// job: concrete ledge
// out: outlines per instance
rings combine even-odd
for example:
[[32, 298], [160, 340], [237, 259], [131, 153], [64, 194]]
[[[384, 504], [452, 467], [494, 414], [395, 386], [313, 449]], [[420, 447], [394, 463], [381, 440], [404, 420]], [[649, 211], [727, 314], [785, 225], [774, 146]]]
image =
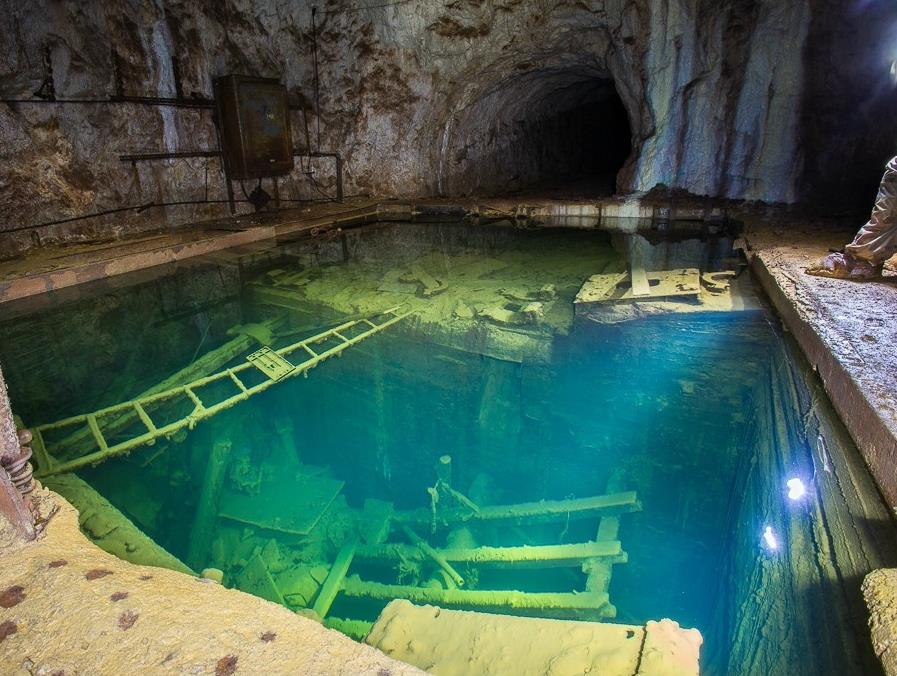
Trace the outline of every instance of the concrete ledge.
[[0, 263], [0, 303], [34, 296], [51, 291], [207, 254], [224, 249], [270, 240], [285, 240], [303, 233], [384, 221], [450, 221], [466, 217], [490, 221], [502, 218], [539, 226], [562, 225], [576, 227], [634, 230], [636, 226], [647, 227], [656, 220], [685, 220], [717, 222], [728, 218], [728, 211], [705, 200], [691, 200], [676, 204], [634, 196], [629, 198], [609, 198], [595, 201], [567, 202], [542, 198], [507, 198], [452, 200], [436, 198], [424, 201], [409, 199], [381, 202], [358, 199], [338, 203], [323, 203], [308, 207], [206, 222], [180, 228], [177, 232], [150, 235], [113, 242], [49, 247], [32, 251], [20, 258]]
[[[94, 252], [81, 247], [69, 255], [56, 257], [54, 269], [39, 271], [26, 269], [19, 273], [7, 273], [6, 279], [0, 280], [0, 302], [11, 301], [79, 284], [185, 259], [274, 237], [274, 228], [263, 226], [226, 234], [209, 233], [191, 241], [185, 241], [181, 238], [153, 238], [131, 242], [125, 242], [114, 248], [107, 248]], [[39, 267], [46, 260], [33, 256], [23, 260], [26, 265]]]
[[823, 234], [787, 234], [788, 245], [762, 229], [746, 236], [750, 246], [751, 267], [784, 322], [817, 372], [832, 403], [860, 450], [892, 512], [897, 508], [897, 355], [897, 277], [889, 274], [883, 282], [860, 283], [806, 276], [805, 267], [826, 253], [828, 242]]

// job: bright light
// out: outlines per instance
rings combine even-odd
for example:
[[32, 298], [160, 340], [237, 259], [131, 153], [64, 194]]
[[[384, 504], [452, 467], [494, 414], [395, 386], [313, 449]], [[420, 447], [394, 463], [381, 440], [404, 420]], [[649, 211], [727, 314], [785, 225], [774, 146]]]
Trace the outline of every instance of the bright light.
[[894, 60], [891, 65], [890, 72], [891, 80], [893, 84], [897, 85], [897, 60]]
[[800, 478], [792, 478], [787, 481], [786, 484], [788, 488], [788, 498], [794, 501], [802, 499], [807, 494], [806, 486]]
[[766, 526], [763, 534], [763, 538], [766, 548], [772, 551], [778, 550], [778, 540], [771, 526]]

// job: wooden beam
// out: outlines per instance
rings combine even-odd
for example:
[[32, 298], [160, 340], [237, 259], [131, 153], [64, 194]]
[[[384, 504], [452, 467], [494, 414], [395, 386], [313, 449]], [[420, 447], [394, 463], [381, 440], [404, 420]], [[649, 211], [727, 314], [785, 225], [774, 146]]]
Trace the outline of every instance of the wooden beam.
[[[458, 548], [440, 549], [435, 551], [448, 562], [494, 567], [523, 568], [576, 567], [591, 559], [598, 559], [615, 561], [625, 556], [619, 541], [604, 541], [575, 544], [538, 546]], [[360, 545], [355, 553], [358, 559], [386, 561], [400, 560], [417, 561], [425, 561], [426, 555], [414, 546], [399, 544]]]
[[[641, 506], [634, 491], [578, 499], [534, 502], [511, 505], [491, 506], [481, 507], [478, 513], [463, 509], [441, 511], [438, 520], [446, 524], [450, 523], [474, 521], [511, 521], [519, 524], [528, 523], [540, 523], [592, 517], [596, 515], [616, 514], [641, 510]], [[433, 516], [429, 508], [411, 511], [395, 513], [394, 522], [400, 524], [426, 525], [432, 523]]]
[[555, 611], [569, 611], [573, 613], [592, 613], [600, 611], [608, 602], [608, 595], [604, 593], [535, 593], [512, 590], [479, 590], [445, 589], [384, 584], [362, 580], [355, 575], [345, 580], [342, 591], [346, 596], [384, 600], [403, 598], [413, 602], [450, 607], [468, 607], [498, 609], [513, 611], [536, 611], [540, 613]]
[[358, 539], [352, 539], [340, 550], [317, 596], [313, 609], [320, 618], [325, 618], [342, 587], [347, 573], [355, 554], [358, 543]]

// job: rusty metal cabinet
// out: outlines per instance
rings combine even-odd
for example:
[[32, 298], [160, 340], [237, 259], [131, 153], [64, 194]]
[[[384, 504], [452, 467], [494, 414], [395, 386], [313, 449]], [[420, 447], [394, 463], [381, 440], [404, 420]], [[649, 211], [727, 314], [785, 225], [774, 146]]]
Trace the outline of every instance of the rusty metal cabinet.
[[279, 176], [290, 173], [293, 168], [293, 150], [286, 88], [278, 80], [237, 75], [229, 75], [216, 79], [215, 84], [215, 95], [222, 148], [230, 179], [240, 180]]

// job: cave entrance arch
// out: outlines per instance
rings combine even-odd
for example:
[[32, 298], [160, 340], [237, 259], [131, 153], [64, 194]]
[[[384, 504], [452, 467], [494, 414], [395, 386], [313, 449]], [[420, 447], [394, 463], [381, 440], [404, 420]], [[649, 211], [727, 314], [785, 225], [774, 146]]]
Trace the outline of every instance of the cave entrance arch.
[[495, 195], [524, 191], [544, 191], [572, 197], [598, 197], [613, 194], [617, 188], [617, 178], [633, 152], [633, 133], [629, 116], [612, 77], [593, 68], [564, 67], [530, 70], [505, 77], [496, 85], [473, 97], [472, 102], [456, 114], [442, 151], [441, 193]]

